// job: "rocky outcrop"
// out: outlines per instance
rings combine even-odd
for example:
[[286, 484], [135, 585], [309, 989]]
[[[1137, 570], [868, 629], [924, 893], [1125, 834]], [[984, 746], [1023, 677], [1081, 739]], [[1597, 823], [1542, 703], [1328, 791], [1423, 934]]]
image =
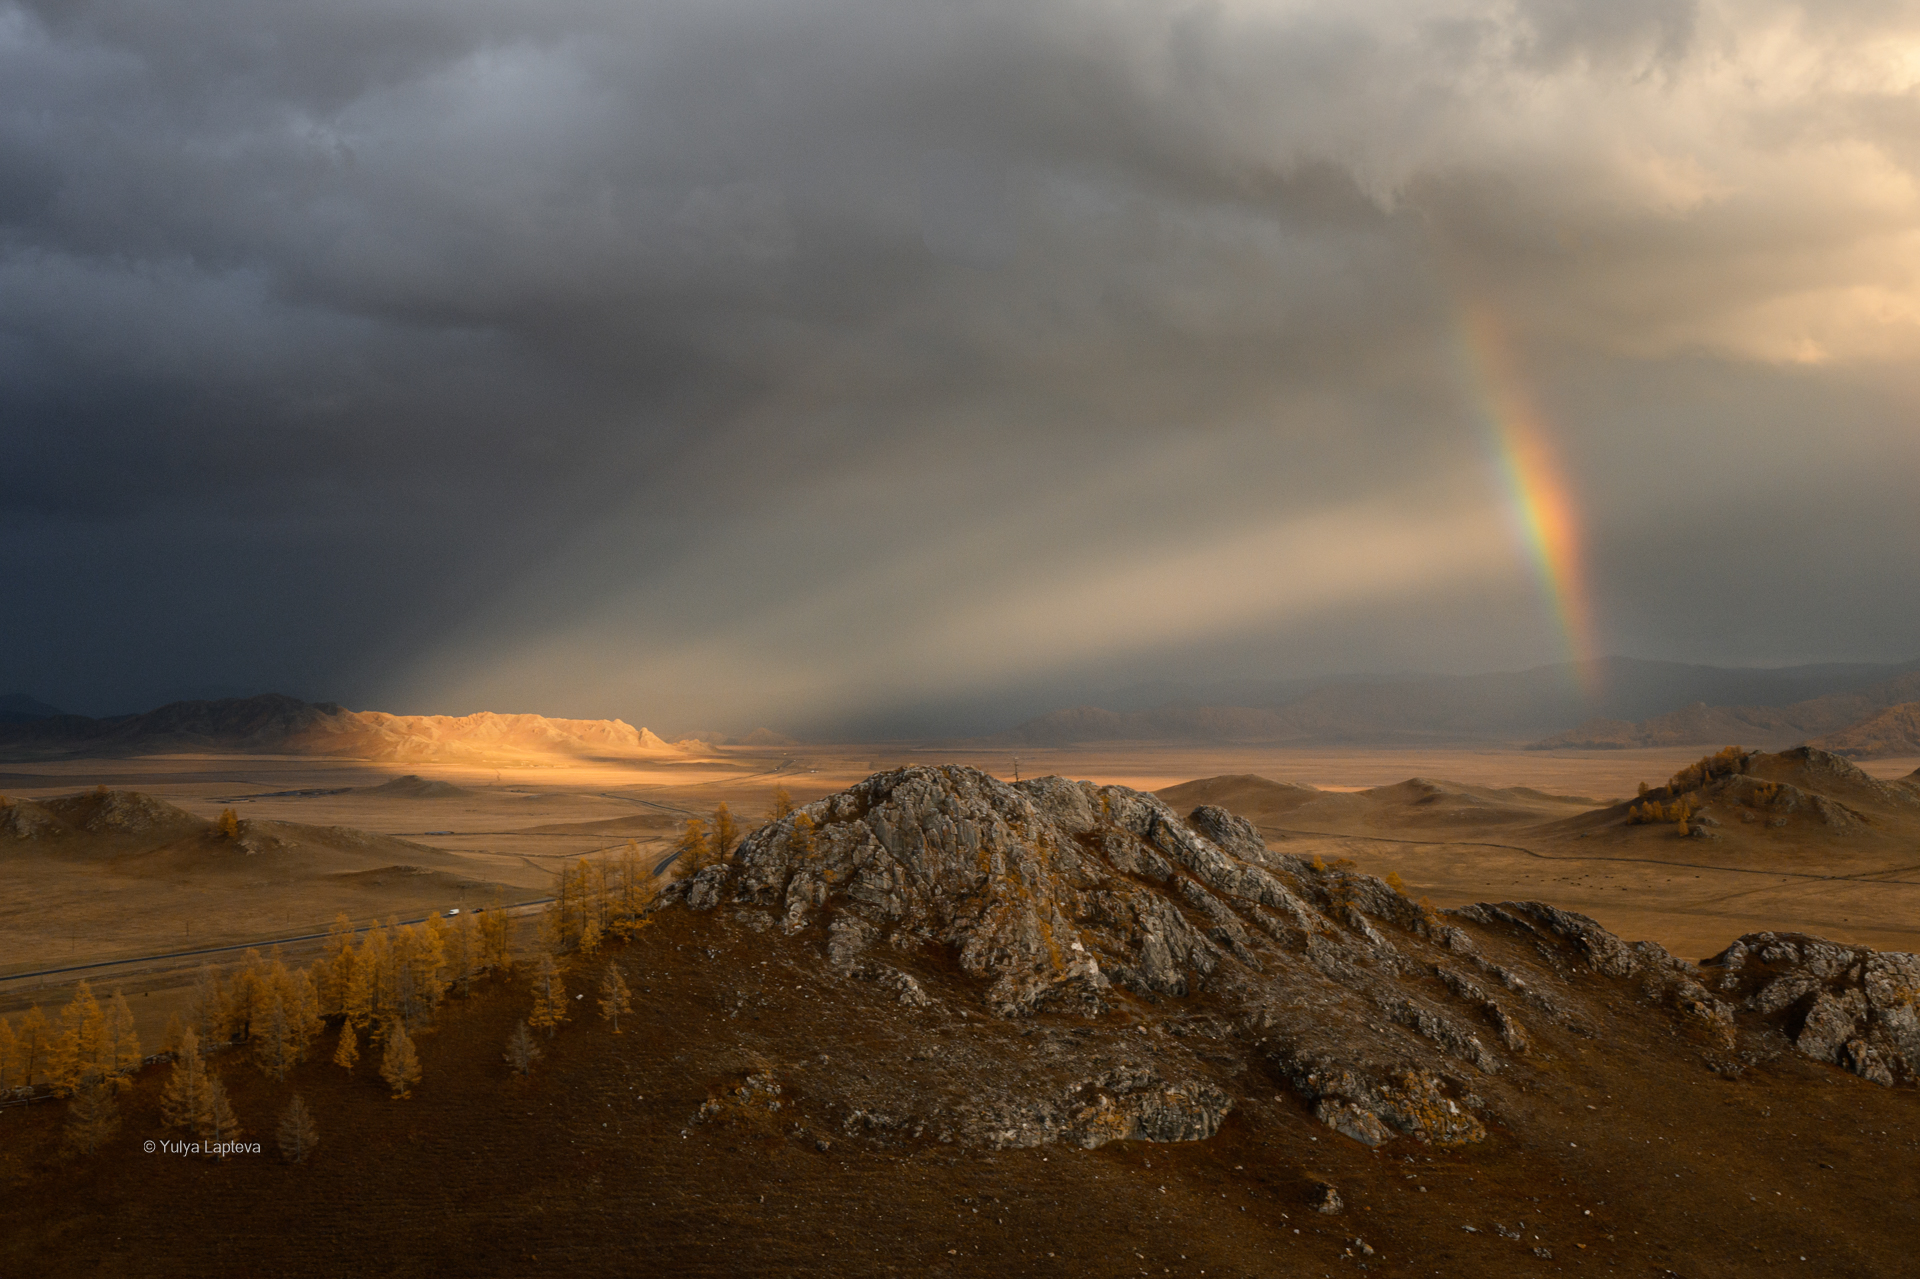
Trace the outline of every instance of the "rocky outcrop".
[[971, 1079], [962, 1096], [935, 1104], [903, 1097], [858, 1107], [876, 1132], [879, 1113], [950, 1139], [991, 1146], [1206, 1138], [1236, 1104], [1219, 1082], [1289, 1092], [1328, 1128], [1372, 1147], [1400, 1139], [1453, 1146], [1482, 1140], [1525, 1075], [1535, 1078], [1570, 1036], [1591, 1038], [1612, 1014], [1592, 996], [1612, 987], [1709, 1050], [1732, 1048], [1743, 1010], [1764, 1029], [1789, 1016], [1802, 1050], [1873, 1077], [1904, 1078], [1913, 1013], [1895, 991], [1912, 987], [1904, 956], [1857, 960], [1856, 988], [1873, 979], [1882, 995], [1845, 995], [1843, 976], [1815, 976], [1807, 960], [1767, 959], [1789, 983], [1763, 995], [1720, 982], [1731, 960], [1708, 973], [1650, 943], [1627, 943], [1588, 918], [1541, 902], [1486, 903], [1447, 913], [1410, 900], [1376, 878], [1269, 850], [1249, 822], [1208, 805], [1182, 817], [1150, 794], [1050, 777], [1009, 785], [970, 768], [917, 767], [880, 774], [752, 833], [731, 860], [674, 884], [662, 901], [730, 913], [816, 946], [822, 971], [896, 991], [904, 1016], [957, 1017], [976, 1009], [1004, 1022], [1034, 1024], [1049, 1072], [1026, 1079], [980, 1061], [947, 1077]]
[[1764, 932], [1743, 936], [1704, 966], [1715, 989], [1789, 1038], [1800, 1053], [1814, 1060], [1841, 1066], [1866, 1079], [1888, 1086], [1914, 1080], [1920, 1060], [1920, 956], [1850, 947], [1802, 935]]

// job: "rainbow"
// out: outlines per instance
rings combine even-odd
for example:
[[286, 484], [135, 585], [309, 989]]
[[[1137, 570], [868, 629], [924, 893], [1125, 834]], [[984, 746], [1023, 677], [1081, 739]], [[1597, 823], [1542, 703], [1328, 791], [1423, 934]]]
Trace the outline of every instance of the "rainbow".
[[1489, 444], [1501, 471], [1516, 532], [1532, 564], [1543, 600], [1555, 616], [1578, 680], [1589, 695], [1598, 673], [1590, 594], [1584, 572], [1578, 510], [1558, 465], [1539, 414], [1527, 394], [1507, 338], [1490, 310], [1471, 304], [1460, 309], [1460, 348], [1488, 433]]

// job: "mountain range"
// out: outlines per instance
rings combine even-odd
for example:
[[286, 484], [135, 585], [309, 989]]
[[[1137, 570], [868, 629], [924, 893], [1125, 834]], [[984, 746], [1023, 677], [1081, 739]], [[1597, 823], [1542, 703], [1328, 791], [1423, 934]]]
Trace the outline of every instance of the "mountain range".
[[989, 740], [994, 744], [1049, 746], [1127, 740], [1308, 745], [1527, 742], [1542, 748], [1596, 749], [1741, 741], [1777, 746], [1846, 728], [1888, 707], [1920, 699], [1920, 661], [1893, 665], [1829, 664], [1770, 669], [1734, 669], [1609, 657], [1584, 664], [1556, 664], [1517, 672], [1332, 682], [1303, 693], [1279, 685], [1275, 703], [1261, 704], [1258, 686], [1238, 685], [1241, 705], [1180, 699], [1142, 710], [1116, 711], [1090, 706], [1062, 709], [1026, 721]]

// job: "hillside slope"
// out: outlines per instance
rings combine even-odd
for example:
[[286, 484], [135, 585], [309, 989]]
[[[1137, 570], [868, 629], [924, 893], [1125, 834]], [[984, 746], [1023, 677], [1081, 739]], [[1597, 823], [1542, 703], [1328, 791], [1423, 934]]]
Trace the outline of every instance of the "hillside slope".
[[1554, 1273], [1863, 1275], [1903, 1273], [1920, 1223], [1912, 1071], [1919, 1032], [1906, 999], [1920, 962], [1778, 933], [1747, 936], [1699, 967], [1536, 901], [1431, 913], [1366, 876], [1274, 854], [1224, 809], [1179, 814], [1149, 795], [1051, 778], [1009, 787], [972, 770], [917, 768], [879, 775], [801, 811], [750, 836], [737, 858], [671, 888], [632, 943], [598, 955], [561, 957], [570, 991], [592, 991], [609, 962], [624, 971], [638, 1007], [616, 1036], [579, 1001], [527, 1081], [509, 1074], [500, 1049], [530, 1003], [524, 983], [498, 983], [448, 1007], [419, 1041], [426, 1074], [409, 1101], [389, 1101], [367, 1062], [351, 1073], [328, 1064], [333, 1035], [283, 1084], [264, 1079], [236, 1051], [216, 1059], [250, 1139], [261, 1139], [296, 1089], [313, 1112], [323, 1142], [310, 1165], [149, 1157], [163, 1072], [150, 1069], [123, 1102], [125, 1129], [92, 1161], [56, 1160], [57, 1107], [7, 1114], [0, 1173], [12, 1196], [0, 1236], [0, 1271], [26, 1274], [357, 1273], [375, 1256], [386, 1273], [772, 1275], [1453, 1274], [1505, 1279]]

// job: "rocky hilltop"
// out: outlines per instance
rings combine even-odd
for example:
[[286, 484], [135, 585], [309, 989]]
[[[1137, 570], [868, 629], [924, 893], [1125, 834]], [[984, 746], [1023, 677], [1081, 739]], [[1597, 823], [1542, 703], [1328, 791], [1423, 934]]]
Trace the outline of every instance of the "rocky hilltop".
[[1801, 938], [1754, 935], [1698, 966], [1649, 943], [1626, 943], [1587, 918], [1538, 902], [1508, 902], [1440, 912], [1378, 879], [1270, 850], [1249, 822], [1215, 806], [1180, 814], [1151, 794], [1048, 777], [1011, 786], [970, 768], [918, 767], [879, 774], [753, 833], [730, 861], [681, 880], [662, 895], [667, 906], [714, 913], [812, 949], [822, 979], [890, 993], [902, 1016], [1025, 1023], [1047, 1046], [1035, 1060], [954, 1045], [888, 1083], [875, 1071], [842, 1080], [842, 1104], [870, 1126], [989, 1146], [1209, 1138], [1235, 1107], [1284, 1089], [1327, 1127], [1372, 1147], [1401, 1139], [1441, 1146], [1471, 1145], [1528, 1110], [1527, 1100], [1598, 1038], [1639, 1042], [1658, 1055], [1684, 1044], [1693, 1064], [1731, 1076], [1785, 1054], [1814, 1058], [1885, 1085], [1912, 1083], [1920, 1045], [1912, 1004], [1920, 962]]
[[678, 758], [688, 749], [621, 721], [556, 719], [532, 714], [479, 713], [465, 716], [396, 715], [372, 711], [354, 711], [333, 703], [311, 703], [273, 693], [257, 697], [173, 703], [144, 714], [100, 719], [61, 715], [20, 723], [0, 723], [0, 748], [15, 754], [46, 755], [137, 754], [187, 750], [293, 754], [356, 758], [387, 762], [441, 761], [495, 763], [548, 759], [623, 759]]

